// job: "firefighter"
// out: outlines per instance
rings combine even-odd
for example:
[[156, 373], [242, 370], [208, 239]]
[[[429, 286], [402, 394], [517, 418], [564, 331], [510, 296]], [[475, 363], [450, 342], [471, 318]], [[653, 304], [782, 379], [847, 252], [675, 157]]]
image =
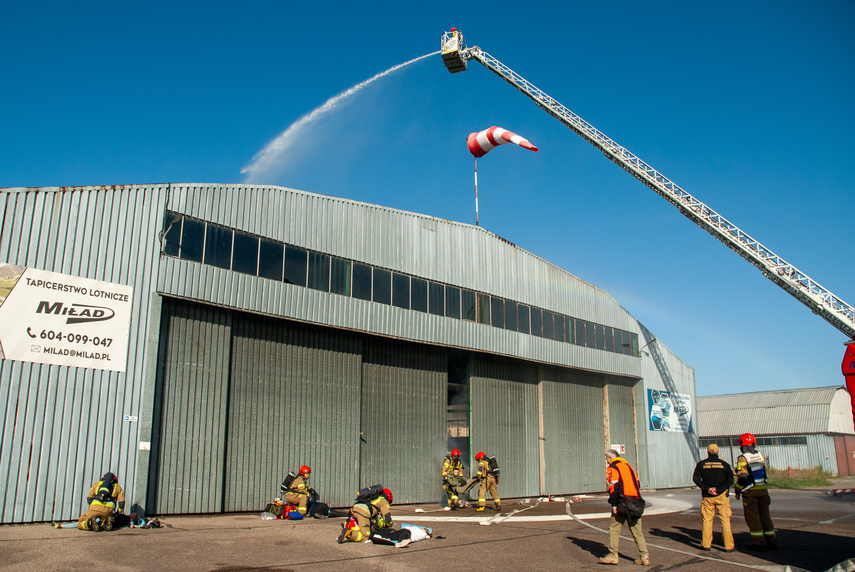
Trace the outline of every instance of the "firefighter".
[[771, 502], [768, 491], [765, 458], [762, 453], [756, 450], [756, 439], [751, 433], [745, 433], [738, 439], [742, 454], [737, 458], [735, 494], [737, 501], [741, 496], [745, 519], [749, 529], [752, 542], [748, 549], [762, 552], [766, 549], [777, 550], [776, 532], [771, 518], [769, 509]]
[[451, 474], [446, 477], [446, 489], [452, 496], [449, 500], [449, 505], [451, 509], [458, 509], [466, 505], [458, 499], [458, 488], [466, 485], [466, 479], [462, 477], [458, 468], [454, 468]]
[[92, 485], [87, 495], [87, 499], [89, 503], [89, 508], [78, 520], [77, 527], [82, 530], [88, 530], [96, 532], [112, 530], [115, 522], [114, 512], [120, 514], [124, 511], [125, 499], [124, 492], [118, 483], [117, 478], [113, 473], [107, 471], [98, 482]]
[[462, 475], [464, 468], [462, 461], [460, 458], [461, 453], [459, 449], [455, 448], [445, 458], [442, 469], [443, 487], [446, 493], [447, 497], [448, 506], [455, 509], [459, 504], [458, 494], [455, 486], [450, 485], [449, 478], [454, 470], [458, 470], [458, 475]]
[[494, 503], [494, 508], [497, 512], [501, 510], [501, 500], [498, 495], [497, 487], [499, 480], [499, 472], [494, 457], [488, 458], [485, 453], [479, 452], [475, 458], [478, 463], [476, 478], [480, 480], [479, 497], [479, 505], [476, 511], [480, 512], [485, 510], [486, 500], [486, 494], [489, 489], [489, 491]]
[[298, 508], [299, 515], [304, 516], [306, 515], [310, 497], [314, 491], [306, 485], [311, 471], [310, 467], [303, 465], [300, 469], [297, 477], [292, 482], [285, 496], [285, 503], [299, 507]]
[[368, 541], [374, 533], [381, 529], [387, 528], [392, 525], [391, 507], [390, 506], [393, 501], [393, 496], [390, 490], [379, 485], [361, 490], [351, 510], [347, 523], [342, 525], [342, 530], [338, 538], [338, 543]]

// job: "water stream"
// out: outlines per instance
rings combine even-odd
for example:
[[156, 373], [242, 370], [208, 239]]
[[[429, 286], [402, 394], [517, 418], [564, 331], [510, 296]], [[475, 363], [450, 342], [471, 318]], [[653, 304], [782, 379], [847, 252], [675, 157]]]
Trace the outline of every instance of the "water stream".
[[299, 118], [255, 155], [250, 164], [241, 169], [241, 173], [245, 175], [245, 183], [257, 183], [264, 173], [281, 163], [287, 150], [298, 140], [307, 126], [335, 109], [345, 100], [353, 96], [367, 86], [379, 79], [409, 65], [439, 53], [438, 51], [424, 55], [394, 66], [332, 97], [315, 109]]

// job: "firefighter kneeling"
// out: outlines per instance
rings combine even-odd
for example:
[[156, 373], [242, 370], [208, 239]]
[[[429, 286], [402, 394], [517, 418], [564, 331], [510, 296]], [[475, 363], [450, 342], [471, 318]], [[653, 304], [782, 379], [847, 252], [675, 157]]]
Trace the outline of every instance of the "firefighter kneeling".
[[90, 504], [88, 510], [79, 518], [77, 527], [82, 530], [87, 530], [95, 532], [112, 530], [114, 525], [114, 511], [120, 514], [124, 511], [125, 495], [118, 483], [116, 477], [113, 473], [109, 472], [103, 475], [100, 481], [94, 484], [90, 489], [87, 495], [87, 499]]
[[351, 542], [361, 542], [369, 540], [374, 533], [383, 528], [391, 527], [392, 521], [390, 505], [393, 499], [392, 492], [381, 485], [374, 486], [360, 490], [357, 497], [356, 502], [350, 511], [350, 516], [346, 524], [344, 524], [341, 533], [338, 538], [338, 543]]

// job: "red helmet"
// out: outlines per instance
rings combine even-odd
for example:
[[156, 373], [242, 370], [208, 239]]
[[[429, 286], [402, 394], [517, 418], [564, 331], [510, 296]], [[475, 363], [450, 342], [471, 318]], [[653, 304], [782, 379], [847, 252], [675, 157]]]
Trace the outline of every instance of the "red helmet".
[[387, 488], [383, 488], [383, 495], [385, 496], [389, 503], [393, 503], [393, 495], [391, 491]]
[[485, 453], [481, 452], [478, 452], [475, 458], [478, 462], [486, 457]]
[[756, 440], [753, 435], [749, 433], [745, 433], [740, 437], [738, 441], [740, 446], [756, 446]]
[[452, 450], [451, 455], [453, 457], [460, 457], [461, 453], [462, 452], [458, 449], [456, 448]]
[[304, 465], [300, 467], [299, 473], [301, 476], [305, 476], [310, 475], [311, 471], [310, 467]]

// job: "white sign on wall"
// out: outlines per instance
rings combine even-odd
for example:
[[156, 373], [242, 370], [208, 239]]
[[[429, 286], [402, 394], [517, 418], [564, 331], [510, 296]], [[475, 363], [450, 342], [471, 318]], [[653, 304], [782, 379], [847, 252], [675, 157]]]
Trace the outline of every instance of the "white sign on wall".
[[126, 368], [133, 287], [25, 267], [0, 263], [0, 358], [14, 360], [124, 372]]

